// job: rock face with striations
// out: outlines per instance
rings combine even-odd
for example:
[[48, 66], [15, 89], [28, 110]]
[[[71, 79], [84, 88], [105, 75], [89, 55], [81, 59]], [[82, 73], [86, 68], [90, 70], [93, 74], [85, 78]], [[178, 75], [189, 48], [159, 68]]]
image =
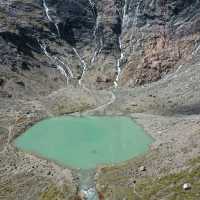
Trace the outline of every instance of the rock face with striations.
[[[0, 6], [0, 55], [1, 62], [0, 67], [1, 73], [0, 82], [2, 90], [0, 95], [13, 95], [16, 87], [25, 95], [33, 94], [38, 95], [45, 94], [54, 89], [64, 86], [68, 79], [72, 85], [77, 85], [79, 78], [86, 83], [92, 83], [93, 86], [100, 88], [112, 86], [114, 82], [121, 86], [134, 86], [158, 80], [167, 74], [174, 71], [180, 65], [193, 56], [199, 50], [200, 40], [200, 4], [199, 0], [171, 0], [167, 1], [161, 0], [65, 0], [39, 0], [35, 1], [31, 0], [13, 0], [9, 1], [1, 1]], [[33, 86], [36, 79], [40, 82], [39, 87], [36, 83], [34, 88]]]

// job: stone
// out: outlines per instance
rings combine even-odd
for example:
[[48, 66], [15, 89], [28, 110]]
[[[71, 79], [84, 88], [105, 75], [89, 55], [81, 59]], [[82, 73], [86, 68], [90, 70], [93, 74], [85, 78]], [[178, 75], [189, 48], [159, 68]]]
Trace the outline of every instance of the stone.
[[141, 166], [139, 167], [139, 171], [143, 172], [141, 171], [146, 171], [146, 170], [145, 166]]
[[189, 183], [184, 183], [182, 187], [184, 189], [182, 190], [187, 190], [191, 189], [191, 184]]

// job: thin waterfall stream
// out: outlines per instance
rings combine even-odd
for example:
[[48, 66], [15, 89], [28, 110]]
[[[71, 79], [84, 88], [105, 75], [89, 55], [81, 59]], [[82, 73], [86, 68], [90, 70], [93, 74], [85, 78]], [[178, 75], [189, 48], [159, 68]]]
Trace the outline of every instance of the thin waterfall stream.
[[133, 47], [133, 44], [134, 32], [136, 29], [136, 27], [138, 23], [138, 18], [140, 11], [140, 7], [143, 1], [144, 0], [140, 0], [140, 2], [139, 0], [136, 6], [135, 14], [133, 19], [132, 26], [131, 34], [130, 39], [130, 47]]
[[73, 47], [73, 50], [76, 55], [78, 58], [81, 64], [82, 70], [81, 76], [79, 80], [79, 85], [81, 85], [82, 80], [85, 73], [87, 69], [87, 65], [83, 58], [80, 56], [76, 48]]
[[[52, 57], [47, 51], [47, 45], [43, 42], [42, 44], [39, 40], [38, 42], [45, 55], [51, 60], [53, 64], [55, 64], [59, 72], [66, 77], [67, 81], [67, 84], [69, 79], [74, 77], [72, 72], [69, 66], [65, 64], [62, 60], [57, 57]], [[43, 0], [43, 6], [45, 10], [46, 15], [49, 21], [55, 25], [57, 31], [58, 37], [60, 37], [60, 33], [59, 29], [58, 24], [54, 22], [52, 18], [50, 17], [49, 12], [50, 10], [47, 5], [46, 0]], [[65, 67], [67, 71], [67, 74], [66, 71], [64, 69]]]
[[[123, 61], [125, 57], [125, 55], [123, 51], [122, 41], [121, 36], [122, 33], [121, 33], [118, 38], [118, 42], [120, 54], [119, 58], [117, 59], [117, 63], [116, 67], [117, 73], [114, 83], [114, 87], [117, 88], [118, 86], [118, 81], [119, 81], [122, 70]], [[126, 16], [127, 18], [126, 14], [127, 6], [128, 6], [127, 4], [127, 0], [125, 0], [124, 6], [122, 12], [121, 26], [121, 30], [122, 29], [126, 20]]]

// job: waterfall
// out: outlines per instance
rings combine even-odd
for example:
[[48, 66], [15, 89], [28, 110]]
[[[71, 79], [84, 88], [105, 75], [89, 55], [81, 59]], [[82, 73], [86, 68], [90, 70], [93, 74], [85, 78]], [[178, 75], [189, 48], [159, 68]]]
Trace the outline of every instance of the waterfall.
[[58, 25], [58, 23], [55, 23], [55, 26], [57, 31], [58, 37], [61, 37], [60, 31]]
[[[45, 55], [55, 64], [57, 68], [60, 72], [60, 73], [66, 77], [67, 81], [67, 83], [69, 78], [73, 78], [73, 74], [69, 66], [67, 65], [61, 60], [57, 57], [51, 57], [47, 51], [46, 49], [46, 45], [44, 44], [42, 45], [39, 43], [41, 47], [42, 48]], [[54, 24], [56, 28], [58, 36], [60, 37], [61, 36], [59, 28], [58, 23], [55, 23], [51, 17], [49, 13], [50, 10], [47, 5], [46, 0], [43, 0], [43, 6], [45, 10], [48, 20]], [[73, 50], [78, 58], [80, 62], [82, 67], [82, 71], [81, 78], [79, 80], [79, 85], [81, 85], [81, 81], [82, 81], [84, 75], [87, 68], [87, 66], [83, 58], [81, 58], [81, 57], [76, 49], [77, 48], [73, 48]], [[89, 0], [89, 2], [92, 8], [93, 8], [95, 4], [91, 1], [93, 0]], [[67, 74], [64, 69], [65, 67], [67, 71]]]
[[[96, 42], [96, 46], [91, 60], [90, 63], [94, 63], [98, 54], [100, 54], [103, 47], [103, 41], [102, 36], [99, 40], [97, 44], [97, 40], [98, 40], [97, 36], [96, 36], [99, 24], [98, 25], [99, 20], [97, 19], [96, 18], [96, 22], [93, 34], [94, 38]], [[92, 0], [89, 0], [93, 6], [93, 11], [94, 9], [95, 3], [93, 2], [90, 1]], [[94, 17], [96, 17], [95, 15]]]
[[174, 73], [173, 71], [173, 73], [166, 76], [162, 79], [163, 81], [170, 80], [177, 77], [178, 72], [181, 70], [184, 65], [182, 63], [181, 66], [180, 64]]
[[123, 20], [122, 24], [126, 24], [125, 23], [128, 17], [128, 15], [126, 14], [128, 6], [128, 0], [125, 0], [124, 6], [123, 9], [123, 19], [121, 20]]
[[[100, 46], [96, 45], [98, 46], [96, 47], [93, 55], [91, 61], [91, 63], [94, 63], [96, 59], [96, 58], [98, 55], [99, 54], [100, 54], [103, 47], [103, 41], [101, 37], [100, 42]], [[96, 36], [95, 35], [95, 37], [96, 37]]]
[[46, 56], [50, 59], [52, 60], [52, 58], [49, 54], [46, 49], [47, 47], [45, 43], [41, 44], [39, 40], [38, 43]]
[[156, 0], [152, 0], [149, 5], [150, 8], [153, 8], [156, 2], [154, 1]]
[[[64, 74], [66, 77], [66, 71], [65, 73], [64, 66], [66, 69], [68, 74], [67, 77], [69, 78], [73, 78], [74, 77], [72, 72], [69, 66], [65, 64], [62, 60], [57, 57], [53, 57], [55, 60], [56, 61], [61, 64], [59, 65], [58, 63], [59, 69], [62, 68], [62, 70], [59, 70], [63, 72], [63, 76]], [[59, 66], [61, 65], [64, 67]]]
[[[56, 65], [57, 70], [67, 79], [67, 84], [68, 82], [68, 80], [71, 78], [73, 78], [73, 74], [69, 66], [65, 64], [62, 60], [55, 56], [52, 57], [47, 51], [47, 47], [45, 43], [41, 44], [42, 43], [38, 41], [39, 44], [45, 55], [49, 58], [52, 63]], [[66, 71], [64, 69], [65, 67], [67, 71], [67, 74]]]
[[94, 8], [95, 4], [92, 0], [88, 0], [91, 7]]
[[[52, 62], [53, 63], [55, 64], [57, 69], [62, 75], [66, 77], [67, 81], [67, 84], [69, 79], [74, 77], [72, 72], [69, 66], [65, 64], [62, 60], [55, 56], [52, 57], [47, 51], [46, 48], [47, 48], [46, 44], [42, 44], [38, 41], [39, 44], [44, 53]], [[43, 6], [45, 10], [46, 14], [47, 17], [50, 22], [54, 23], [54, 24], [56, 28], [58, 36], [59, 38], [61, 35], [59, 29], [58, 23], [55, 23], [54, 22], [51, 17], [49, 13], [50, 10], [47, 5], [46, 0], [43, 0]], [[66, 71], [64, 69], [64, 67], [67, 71], [67, 74]]]
[[116, 78], [114, 82], [114, 86], [117, 87], [118, 87], [118, 83], [116, 83], [120, 80], [119, 79], [121, 72], [121, 68], [122, 62], [124, 58], [124, 54], [122, 48], [121, 36], [120, 38], [119, 36], [119, 42], [120, 54], [120, 58], [117, 59], [117, 74]]
[[94, 63], [96, 58], [98, 54], [98, 50], [95, 49], [93, 56], [91, 60], [91, 64]]
[[[117, 60], [117, 74], [116, 78], [114, 82], [114, 86], [115, 88], [118, 87], [118, 83], [121, 72], [122, 71], [121, 68], [124, 57], [123, 49], [122, 45], [121, 36], [119, 36], [118, 39], [120, 53], [120, 57]], [[121, 28], [122, 28], [125, 22], [126, 15], [127, 5], [128, 7], [127, 0], [125, 0], [125, 3], [123, 8], [123, 12], [122, 21]]]
[[55, 27], [58, 35], [60, 38], [61, 35], [59, 29], [58, 24], [59, 23], [55, 22], [54, 21], [51, 17], [49, 13], [50, 10], [47, 5], [46, 0], [43, 0], [43, 6], [45, 10], [46, 15], [49, 21], [54, 24]]
[[[96, 47], [95, 48], [91, 61], [91, 63], [94, 63], [96, 58], [101, 51], [103, 47], [103, 41], [101, 37], [100, 40], [99, 44], [96, 43]], [[95, 40], [97, 43], [97, 38], [96, 34], [98, 27], [98, 21], [96, 21], [96, 23], [93, 35], [95, 39]]]
[[[91, 61], [91, 63], [94, 63], [96, 58], [98, 54], [98, 46], [97, 44], [93, 54]], [[96, 32], [98, 27], [97, 20], [96, 22], [93, 34], [95, 41], [97, 41]], [[90, 1], [91, 0], [89, 0], [89, 1]]]
[[132, 43], [134, 31], [136, 27], [138, 19], [138, 17], [140, 9], [139, 9], [141, 4], [143, 0], [140, 0], [137, 5], [135, 12], [135, 14], [133, 20], [131, 33], [130, 40], [131, 44], [130, 45], [132, 48]]
[[53, 21], [49, 14], [49, 9], [46, 3], [46, 0], [43, 0], [43, 6], [45, 10], [46, 14], [47, 17], [50, 22], [54, 22]]
[[81, 85], [82, 80], [86, 70], [87, 70], [87, 65], [84, 60], [82, 57], [81, 59], [81, 57], [76, 49], [77, 48], [73, 48], [74, 53], [75, 53], [79, 60], [81, 64], [82, 69], [82, 73], [80, 78], [79, 81], [79, 85]]
[[192, 51], [192, 56], [196, 55], [200, 49], [200, 44], [197, 43], [194, 48], [193, 53]]

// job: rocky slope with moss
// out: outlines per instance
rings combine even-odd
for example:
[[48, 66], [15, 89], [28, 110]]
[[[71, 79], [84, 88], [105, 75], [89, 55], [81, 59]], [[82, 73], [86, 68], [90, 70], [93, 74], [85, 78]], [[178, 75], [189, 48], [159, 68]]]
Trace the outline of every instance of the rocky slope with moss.
[[[55, 0], [1, 0], [0, 5], [0, 199], [78, 199], [77, 177], [70, 170], [55, 164], [17, 150], [12, 144], [13, 140], [36, 122], [47, 117], [66, 114], [85, 115], [125, 115], [131, 117], [144, 127], [147, 132], [154, 137], [155, 141], [150, 150], [146, 155], [114, 167], [98, 167], [97, 172], [97, 189], [100, 199], [177, 199], [196, 200], [200, 198], [199, 175], [200, 133], [200, 92], [200, 0]], [[181, 185], [188, 181], [193, 187], [188, 191], [183, 191]], [[145, 171], [140, 172], [140, 166], [145, 166]]]

